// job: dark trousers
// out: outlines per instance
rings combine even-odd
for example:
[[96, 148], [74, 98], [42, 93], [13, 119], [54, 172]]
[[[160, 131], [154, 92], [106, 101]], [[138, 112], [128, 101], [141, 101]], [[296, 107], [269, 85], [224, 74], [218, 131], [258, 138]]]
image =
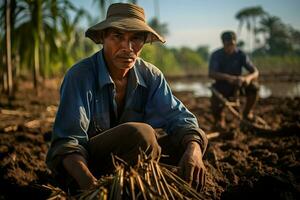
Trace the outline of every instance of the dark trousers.
[[[179, 163], [180, 159], [184, 152], [182, 148], [173, 145], [169, 136], [161, 130], [154, 129], [149, 125], [145, 123], [131, 122], [127, 122], [98, 134], [90, 139], [88, 147], [89, 156], [88, 161], [88, 166], [93, 175], [97, 178], [99, 178], [103, 175], [114, 173], [114, 167], [112, 161], [112, 154], [118, 156], [129, 164], [134, 165], [137, 161], [140, 150], [146, 151], [147, 155], [151, 154], [152, 158], [156, 158], [161, 154], [169, 156], [165, 157], [161, 157], [160, 162], [170, 165], [176, 165]], [[75, 180], [70, 176], [66, 174], [63, 174], [65, 181], [60, 181], [61, 187], [73, 195], [78, 194], [79, 187]]]
[[174, 146], [171, 142], [170, 138], [164, 133], [160, 131], [154, 130], [150, 125], [143, 123], [133, 122], [129, 122], [117, 126], [101, 133], [90, 139], [89, 146], [89, 167], [94, 175], [98, 177], [104, 174], [110, 173], [113, 171], [114, 167], [112, 163], [112, 154], [117, 156], [121, 158], [129, 164], [134, 165], [137, 161], [140, 150], [144, 151], [148, 154], [151, 154], [152, 158], [157, 158], [162, 150], [162, 154], [169, 155], [165, 158], [161, 158], [161, 161], [168, 164], [177, 165], [183, 153], [183, 150]]
[[[227, 89], [219, 88], [214, 88], [216, 89], [227, 99], [230, 101], [235, 101], [241, 96], [247, 96], [245, 97], [252, 96], [257, 96], [259, 90], [259, 86], [258, 82], [254, 81], [255, 82], [251, 82], [248, 86], [236, 87], [232, 86], [232, 88], [225, 88]], [[210, 100], [211, 102], [211, 107], [212, 113], [216, 121], [218, 121], [222, 119], [225, 115], [223, 111], [225, 107], [224, 103], [215, 95], [213, 94]]]

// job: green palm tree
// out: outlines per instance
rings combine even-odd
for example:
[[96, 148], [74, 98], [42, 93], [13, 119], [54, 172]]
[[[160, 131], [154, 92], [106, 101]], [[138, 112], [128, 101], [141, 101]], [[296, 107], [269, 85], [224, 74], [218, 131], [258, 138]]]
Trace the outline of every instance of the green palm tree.
[[[60, 24], [68, 15], [67, 10], [77, 11], [73, 4], [66, 0], [34, 0], [36, 1], [28, 0], [17, 0], [15, 6], [13, 17], [14, 20], [12, 25], [13, 29], [13, 52], [20, 57], [20, 63], [21, 67], [26, 68], [33, 66], [34, 87], [37, 88], [39, 77], [40, 79], [40, 70], [43, 76], [45, 76], [50, 67], [59, 55], [59, 35], [64, 34], [60, 29], [61, 25]], [[39, 66], [43, 66], [42, 70]], [[50, 57], [50, 51], [51, 53], [51, 60]]]
[[238, 29], [238, 35], [240, 35], [243, 25], [246, 24], [246, 26], [248, 33], [248, 37], [249, 47], [250, 53], [253, 49], [251, 46], [251, 35], [253, 35], [253, 47], [255, 47], [256, 37], [256, 26], [257, 18], [259, 18], [263, 17], [266, 13], [263, 9], [263, 8], [259, 6], [256, 6], [254, 7], [245, 8], [239, 11], [238, 12], [235, 17], [239, 22]]
[[89, 17], [88, 13], [85, 10], [81, 9], [76, 12], [75, 18], [71, 19], [70, 17], [66, 16], [61, 22], [61, 27], [63, 34], [60, 35], [59, 40], [60, 40], [62, 45], [59, 47], [60, 54], [59, 58], [63, 65], [62, 69], [61, 69], [63, 73], [65, 71], [67, 67], [71, 66], [74, 62], [75, 60], [80, 58], [80, 56], [86, 56], [81, 54], [83, 52], [88, 53], [94, 50], [92, 48], [86, 47], [84, 43], [88, 41], [85, 41], [83, 36], [84, 31], [78, 28], [79, 26], [80, 19], [83, 17]]
[[[80, 19], [88, 16], [87, 12], [77, 8], [68, 0], [11, 0], [11, 15], [10, 20], [12, 40], [12, 53], [19, 60], [18, 65], [22, 72], [27, 72], [29, 70], [33, 72], [33, 80], [35, 88], [37, 88], [40, 75], [46, 77], [52, 74], [50, 73], [64, 72], [67, 66], [69, 67], [76, 59], [81, 58], [94, 51], [96, 46], [84, 39], [83, 31], [78, 28]], [[0, 51], [4, 56], [5, 42], [5, 33], [4, 29], [5, 19], [5, 5], [1, 1], [0, 6], [0, 44], [1, 46]], [[75, 17], [71, 18], [68, 11], [75, 12]], [[1, 55], [1, 62], [4, 60]]]
[[278, 17], [274, 16], [265, 16], [260, 22], [261, 26], [259, 30], [260, 30], [260, 32], [264, 33], [266, 40], [266, 47], [265, 47], [270, 54], [285, 54], [289, 53], [293, 51], [293, 45], [294, 41], [293, 40], [292, 33], [287, 25], [284, 24]]
[[263, 34], [264, 40], [268, 46], [268, 41], [271, 36], [272, 34], [273, 36], [274, 29], [278, 29], [276, 28], [275, 28], [280, 21], [280, 19], [278, 17], [274, 16], [266, 16], [268, 17], [264, 17], [260, 22], [260, 26], [257, 30], [257, 32]]

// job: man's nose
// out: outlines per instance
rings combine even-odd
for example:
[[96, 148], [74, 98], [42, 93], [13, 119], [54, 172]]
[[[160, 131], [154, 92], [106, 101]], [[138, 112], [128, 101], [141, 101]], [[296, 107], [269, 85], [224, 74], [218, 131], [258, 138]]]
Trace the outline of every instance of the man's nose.
[[130, 39], [126, 39], [122, 41], [122, 48], [129, 51], [132, 51], [133, 49], [132, 41]]

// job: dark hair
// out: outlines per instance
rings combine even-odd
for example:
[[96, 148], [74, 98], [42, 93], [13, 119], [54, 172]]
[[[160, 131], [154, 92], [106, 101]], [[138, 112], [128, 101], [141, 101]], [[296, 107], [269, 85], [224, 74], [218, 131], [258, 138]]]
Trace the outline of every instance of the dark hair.
[[223, 42], [225, 41], [236, 40], [237, 38], [236, 34], [232, 31], [225, 31], [221, 34], [221, 38]]

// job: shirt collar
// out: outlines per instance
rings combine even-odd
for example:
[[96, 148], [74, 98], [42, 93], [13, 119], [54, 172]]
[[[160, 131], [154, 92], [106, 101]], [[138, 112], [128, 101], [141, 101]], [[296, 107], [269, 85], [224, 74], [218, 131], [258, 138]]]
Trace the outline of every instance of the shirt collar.
[[103, 50], [102, 50], [98, 52], [97, 61], [97, 68], [99, 69], [98, 74], [99, 76], [98, 83], [100, 87], [100, 89], [106, 85], [109, 84], [113, 84], [113, 81], [108, 71], [107, 65], [106, 65], [103, 54]]
[[145, 67], [140, 64], [140, 59], [137, 59], [133, 67], [129, 72], [132, 78], [132, 82], [133, 81], [138, 85], [140, 85], [146, 88], [147, 88], [147, 86], [143, 77], [141, 74], [139, 69], [137, 68]]
[[[235, 48], [234, 53], [232, 54], [231, 55], [236, 54], [240, 50], [238, 48]], [[222, 50], [224, 55], [228, 55], [228, 54], [226, 54], [225, 50], [224, 49], [223, 47]], [[230, 56], [230, 55], [229, 56]]]
[[[114, 83], [109, 73], [108, 68], [104, 59], [103, 52], [103, 50], [102, 50], [98, 52], [98, 56], [97, 56], [99, 72], [99, 76], [98, 83], [100, 87], [101, 88], [108, 84], [112, 84]], [[142, 67], [140, 63], [140, 59], [137, 59], [137, 60], [133, 67], [129, 71], [129, 81], [130, 81], [132, 85], [140, 85], [146, 88], [147, 88], [147, 86], [144, 79], [137, 68]]]

